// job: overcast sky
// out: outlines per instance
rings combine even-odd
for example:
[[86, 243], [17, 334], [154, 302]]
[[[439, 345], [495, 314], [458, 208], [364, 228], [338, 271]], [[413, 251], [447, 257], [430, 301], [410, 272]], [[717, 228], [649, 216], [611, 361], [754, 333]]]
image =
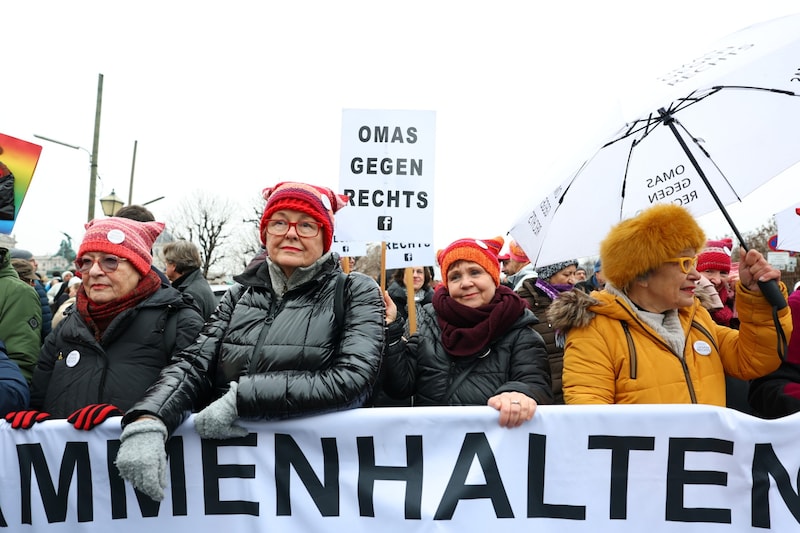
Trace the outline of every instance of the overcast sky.
[[[89, 158], [93, 136], [98, 74], [104, 77], [98, 168], [97, 198], [114, 191], [128, 201], [134, 143], [138, 141], [133, 187], [134, 204], [165, 196], [148, 207], [163, 221], [192, 190], [205, 190], [248, 206], [264, 187], [285, 180], [300, 180], [337, 187], [342, 109], [434, 110], [436, 114], [435, 197], [435, 247], [440, 247], [459, 237], [504, 235], [525, 208], [581, 163], [602, 132], [618, 122], [630, 82], [663, 73], [693, 58], [720, 37], [757, 22], [800, 11], [795, 0], [758, 2], [735, 0], [606, 1], [580, 0], [570, 2], [429, 0], [421, 1], [157, 1], [4, 2], [0, 132], [43, 145], [43, 153], [13, 232], [21, 246], [39, 254], [56, 253], [64, 231], [80, 242], [88, 208]], [[729, 209], [743, 233], [767, 222], [771, 215], [797, 199], [785, 195], [798, 167]], [[727, 231], [721, 215], [701, 218], [708, 235], [721, 236]], [[37, 140], [34, 133], [86, 148], [77, 150]]]

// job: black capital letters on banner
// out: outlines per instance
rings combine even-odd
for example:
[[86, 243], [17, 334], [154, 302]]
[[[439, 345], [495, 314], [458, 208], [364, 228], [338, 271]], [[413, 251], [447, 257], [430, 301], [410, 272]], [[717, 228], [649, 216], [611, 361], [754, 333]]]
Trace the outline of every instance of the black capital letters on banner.
[[528, 504], [527, 515], [530, 519], [539, 517], [578, 520], [586, 520], [586, 506], [576, 506], [564, 504], [549, 504], [544, 502], [545, 467], [546, 447], [546, 435], [536, 434], [529, 434], [528, 466], [529, 470], [528, 479]]
[[612, 451], [611, 462], [611, 478], [609, 518], [614, 519], [627, 519], [627, 497], [630, 450], [652, 451], [655, 447], [655, 437], [609, 436], [589, 435], [588, 449], [608, 449]]
[[[800, 495], [794, 491], [791, 480], [788, 473], [776, 455], [772, 445], [768, 443], [755, 444], [752, 468], [752, 474], [753, 484], [751, 498], [752, 503], [751, 514], [752, 526], [767, 529], [771, 527], [769, 498], [770, 476], [775, 480], [779, 493], [787, 507], [797, 522], [800, 523]], [[800, 482], [800, 471], [795, 478]]]
[[360, 516], [374, 517], [374, 485], [376, 480], [406, 481], [405, 512], [405, 519], [421, 519], [421, 505], [423, 481], [423, 452], [421, 435], [407, 435], [405, 439], [406, 443], [406, 460], [407, 466], [379, 466], [375, 465], [374, 437], [358, 437], [357, 441], [359, 468], [358, 493]]
[[670, 438], [669, 443], [666, 500], [666, 517], [668, 521], [684, 522], [731, 523], [731, 509], [721, 508], [684, 507], [684, 485], [708, 485], [727, 486], [727, 472], [711, 471], [690, 471], [685, 469], [685, 457], [688, 452], [706, 452], [723, 453], [729, 455], [733, 455], [733, 441], [713, 438]]
[[338, 447], [334, 438], [320, 438], [321, 444], [324, 469], [324, 485], [320, 482], [300, 448], [290, 434], [275, 434], [275, 478], [277, 499], [276, 506], [276, 512], [278, 516], [291, 516], [290, 466], [293, 466], [298, 476], [305, 486], [322, 516], [338, 516], [340, 503], [339, 484], [339, 468]]
[[219, 480], [231, 478], [255, 479], [255, 465], [250, 464], [246, 465], [237, 464], [221, 465], [218, 462], [217, 448], [231, 446], [257, 446], [258, 433], [249, 433], [246, 437], [227, 440], [210, 440], [202, 439], [201, 444], [201, 450], [203, 473], [204, 499], [205, 513], [209, 515], [244, 515], [259, 516], [259, 502], [237, 500], [231, 501], [220, 501]]
[[43, 506], [49, 523], [62, 522], [66, 520], [69, 492], [73, 474], [77, 476], [77, 522], [88, 522], [93, 520], [93, 498], [91, 468], [87, 442], [66, 442], [58, 477], [58, 489], [56, 490], [53, 484], [50, 471], [40, 443], [17, 445], [21, 485], [22, 509], [22, 523], [32, 524], [32, 474], [35, 473]]
[[[467, 433], [449, 481], [435, 515], [434, 520], [451, 520], [459, 500], [489, 498], [492, 502], [497, 518], [514, 518], [513, 512], [499, 472], [493, 451], [484, 433]], [[465, 482], [472, 464], [477, 457], [487, 482], [483, 485], [466, 485]]]

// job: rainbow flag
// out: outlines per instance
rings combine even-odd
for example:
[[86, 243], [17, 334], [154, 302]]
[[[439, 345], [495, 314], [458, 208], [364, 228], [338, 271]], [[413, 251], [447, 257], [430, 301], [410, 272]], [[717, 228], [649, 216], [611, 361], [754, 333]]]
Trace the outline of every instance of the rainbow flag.
[[41, 146], [6, 135], [0, 133], [0, 233], [10, 234], [12, 230], [21, 206], [29, 187], [42, 150]]

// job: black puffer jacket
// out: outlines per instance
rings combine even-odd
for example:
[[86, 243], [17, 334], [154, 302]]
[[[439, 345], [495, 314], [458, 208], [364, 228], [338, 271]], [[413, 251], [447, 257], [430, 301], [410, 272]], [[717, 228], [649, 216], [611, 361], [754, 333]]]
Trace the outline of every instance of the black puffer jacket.
[[285, 293], [279, 300], [270, 285], [268, 263], [253, 264], [240, 276], [224, 296], [194, 344], [180, 354], [179, 360], [164, 370], [158, 381], [147, 394], [122, 420], [126, 424], [145, 414], [159, 416], [171, 433], [192, 410], [199, 410], [228, 390], [230, 381], [238, 381], [238, 415], [244, 418], [280, 419], [361, 407], [367, 399], [377, 378], [383, 348], [385, 308], [379, 286], [370, 277], [357, 273], [348, 274], [345, 287], [343, 332], [337, 331], [335, 311], [335, 285], [340, 272], [336, 257], [332, 255], [313, 279]]
[[193, 342], [204, 322], [194, 305], [186, 301], [176, 289], [163, 285], [153, 295], [136, 306], [121, 313], [112, 320], [99, 343], [74, 305], [42, 346], [38, 363], [33, 375], [31, 404], [33, 408], [45, 411], [58, 418], [64, 418], [79, 408], [96, 403], [110, 403], [125, 411], [142, 397], [149, 386], [157, 379], [162, 368], [170, 362], [171, 357]]
[[[441, 342], [441, 332], [433, 305], [427, 304], [418, 318], [418, 330], [406, 342], [398, 338], [403, 325], [394, 326], [398, 321], [393, 322], [390, 328], [384, 369], [385, 373], [384, 389], [389, 396], [397, 398], [414, 396], [414, 406], [434, 406], [485, 405], [490, 397], [505, 392], [520, 392], [534, 399], [539, 404], [552, 404], [553, 400], [550, 384], [550, 374], [545, 345], [540, 335], [530, 327], [538, 321], [533, 313], [526, 309], [510, 330], [492, 343], [488, 354], [477, 354], [471, 357], [453, 357], [447, 354]], [[447, 391], [453, 381], [467, 371], [466, 376], [448, 398]]]

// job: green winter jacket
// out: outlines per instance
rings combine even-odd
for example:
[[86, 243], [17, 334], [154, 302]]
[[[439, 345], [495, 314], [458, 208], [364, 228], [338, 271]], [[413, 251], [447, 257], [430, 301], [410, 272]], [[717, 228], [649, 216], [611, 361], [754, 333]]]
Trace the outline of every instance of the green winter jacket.
[[0, 339], [5, 343], [9, 359], [17, 364], [26, 380], [30, 383], [38, 358], [41, 342], [42, 309], [38, 295], [34, 288], [20, 279], [16, 271], [11, 264], [7, 248], [0, 248]]

